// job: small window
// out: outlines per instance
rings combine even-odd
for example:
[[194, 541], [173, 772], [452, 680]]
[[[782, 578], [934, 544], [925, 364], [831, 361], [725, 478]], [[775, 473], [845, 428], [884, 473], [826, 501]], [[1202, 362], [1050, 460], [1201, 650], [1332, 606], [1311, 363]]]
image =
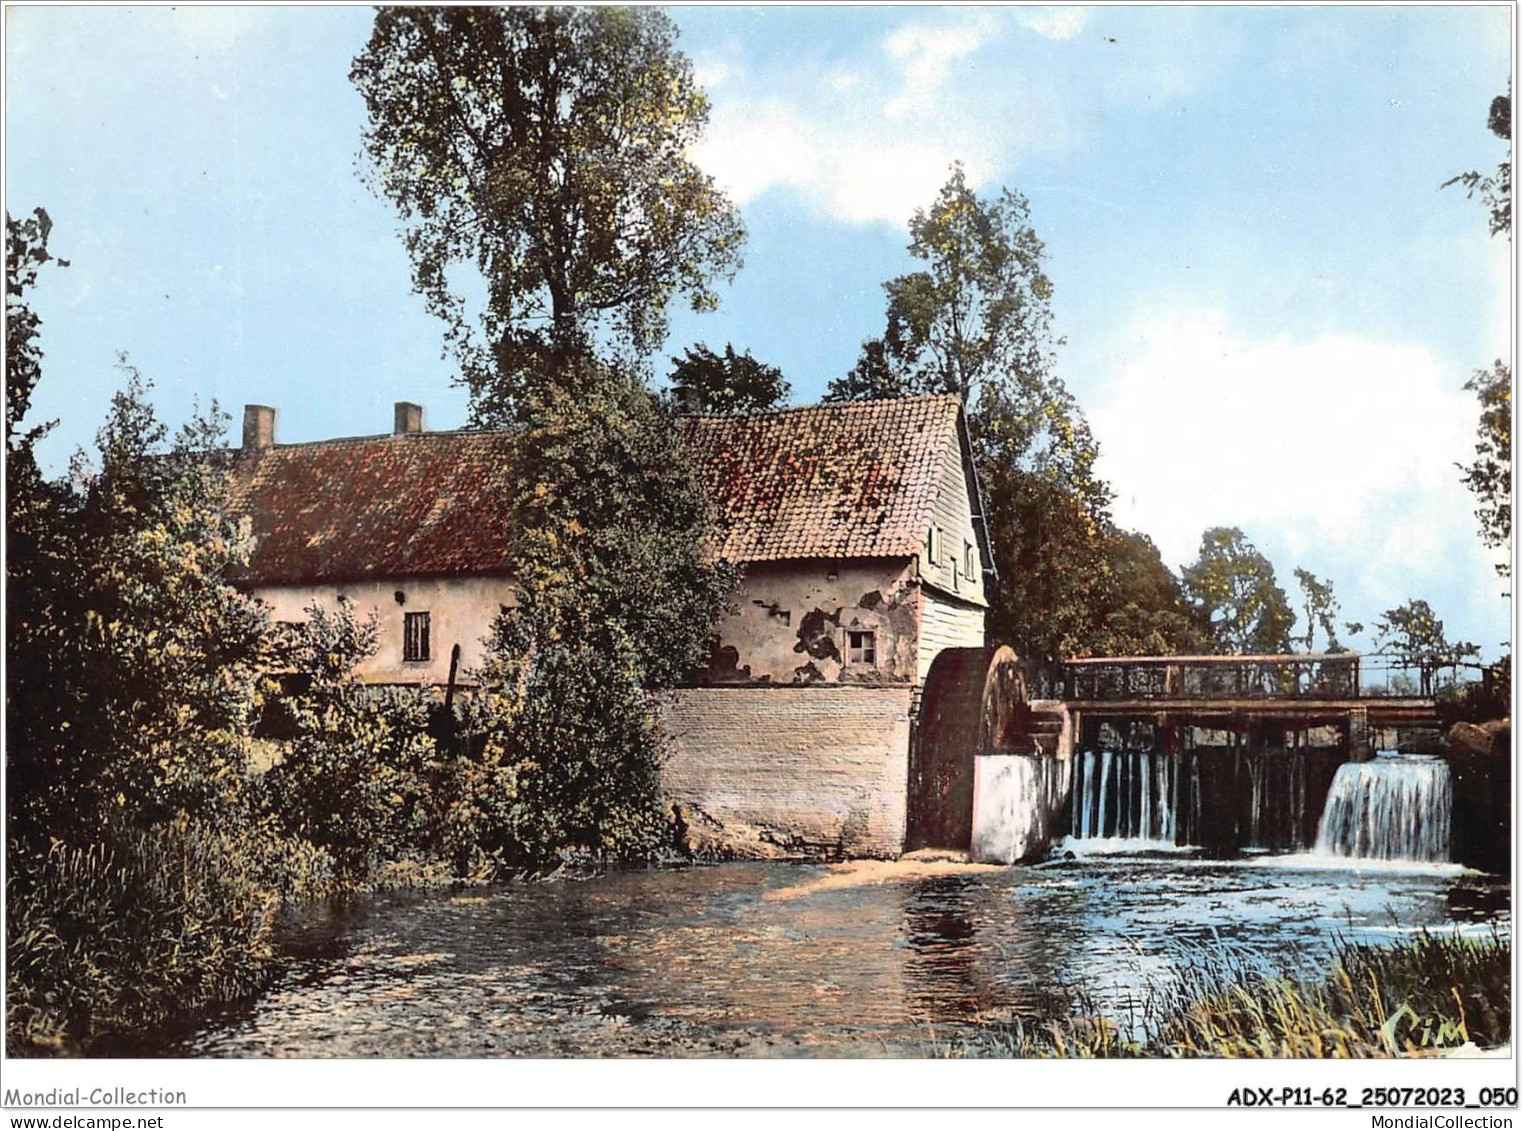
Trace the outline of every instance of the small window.
[[855, 665], [873, 666], [876, 662], [875, 632], [851, 630], [847, 632], [849, 663]]
[[963, 573], [971, 582], [975, 577], [974, 546], [969, 542], [964, 542], [964, 562]]
[[411, 662], [426, 661], [430, 659], [430, 616], [428, 612], [409, 612], [404, 615], [404, 661]]
[[939, 530], [936, 526], [930, 525], [927, 536], [927, 559], [930, 565], [935, 566], [940, 565], [941, 535]]

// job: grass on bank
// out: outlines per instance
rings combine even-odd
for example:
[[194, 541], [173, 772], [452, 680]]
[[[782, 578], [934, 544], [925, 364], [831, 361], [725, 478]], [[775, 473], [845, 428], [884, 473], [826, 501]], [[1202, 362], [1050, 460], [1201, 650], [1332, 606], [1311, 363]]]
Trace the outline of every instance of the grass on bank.
[[[279, 879], [269, 873], [277, 857], [254, 843], [256, 832], [229, 834], [186, 821], [127, 834], [104, 846], [77, 849], [57, 843], [41, 858], [12, 859], [8, 887], [7, 1039], [11, 1052], [65, 1050], [74, 1041], [104, 1030], [143, 1028], [160, 1022], [175, 1011], [239, 997], [258, 988], [271, 955], [271, 924], [281, 902]], [[286, 855], [280, 866], [294, 871], [300, 863]]]
[[1427, 1054], [1471, 1044], [1489, 1049], [1509, 1042], [1511, 1033], [1510, 979], [1511, 942], [1496, 931], [1480, 938], [1457, 933], [1436, 935], [1423, 930], [1412, 941], [1391, 947], [1344, 942], [1330, 971], [1321, 979], [1263, 976], [1228, 955], [1187, 968], [1177, 983], [1149, 985], [1137, 1029], [1152, 1035], [1135, 1040], [1098, 1010], [1091, 996], [1077, 989], [1042, 1018], [1015, 1018], [989, 1025], [971, 1036], [926, 1043], [925, 1055], [934, 1057], [1219, 1058], [1372, 1058]]
[[86, 1050], [93, 1039], [148, 1030], [178, 1015], [252, 995], [262, 989], [277, 971], [275, 944], [278, 915], [307, 900], [347, 893], [485, 882], [498, 874], [486, 868], [460, 876], [448, 862], [416, 855], [380, 862], [362, 882], [339, 874], [328, 851], [282, 832], [271, 820], [228, 830], [185, 819], [123, 833], [85, 849], [56, 842], [43, 853], [25, 853], [13, 845], [7, 884], [6, 1046], [11, 1055], [74, 1055]]

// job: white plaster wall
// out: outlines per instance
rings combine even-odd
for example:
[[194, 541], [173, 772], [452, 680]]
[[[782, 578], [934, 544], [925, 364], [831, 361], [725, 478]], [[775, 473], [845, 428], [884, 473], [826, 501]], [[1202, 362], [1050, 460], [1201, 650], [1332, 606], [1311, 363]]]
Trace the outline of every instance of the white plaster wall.
[[[835, 562], [821, 560], [748, 564], [730, 601], [735, 611], [721, 618], [714, 630], [720, 641], [708, 674], [711, 683], [804, 683], [911, 684], [916, 678], [919, 588], [912, 559]], [[847, 632], [854, 628], [876, 632], [876, 663], [871, 668], [849, 663]]]
[[981, 754], [974, 757], [973, 813], [970, 858], [976, 862], [1012, 864], [1035, 858], [1047, 850], [1068, 806], [1072, 784], [1072, 760], [1038, 755]]
[[[264, 587], [253, 590], [253, 595], [271, 607], [273, 620], [295, 622], [306, 621], [309, 607], [335, 608], [340, 594], [352, 600], [356, 614], [362, 618], [374, 613], [378, 621], [378, 651], [358, 669], [361, 680], [372, 683], [443, 684], [448, 680], [451, 649], [456, 642], [461, 646], [461, 678], [483, 660], [483, 641], [502, 605], [512, 603], [514, 588], [510, 577], [464, 577], [408, 578], [319, 585]], [[426, 662], [403, 661], [404, 613], [427, 611], [430, 615], [430, 659]], [[397, 593], [404, 595], [404, 603], [397, 602]]]

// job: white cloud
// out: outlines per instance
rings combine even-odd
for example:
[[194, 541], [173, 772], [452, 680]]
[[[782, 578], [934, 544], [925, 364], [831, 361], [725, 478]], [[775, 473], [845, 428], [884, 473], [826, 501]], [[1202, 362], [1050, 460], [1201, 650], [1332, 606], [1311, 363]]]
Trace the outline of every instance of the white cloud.
[[1413, 597], [1429, 598], [1455, 631], [1493, 644], [1505, 636], [1496, 619], [1497, 582], [1475, 531], [1473, 503], [1454, 464], [1471, 459], [1476, 412], [1472, 396], [1461, 389], [1465, 377], [1421, 346], [1333, 332], [1309, 339], [1247, 337], [1214, 312], [1169, 312], [1136, 320], [1112, 350], [1115, 375], [1091, 402], [1090, 419], [1101, 448], [1100, 471], [1118, 491], [1114, 514], [1121, 526], [1149, 533], [1170, 565], [1181, 566], [1196, 557], [1201, 531], [1215, 525], [1239, 526], [1277, 562], [1281, 584], [1293, 590], [1292, 566], [1335, 575], [1347, 618], [1372, 622], [1379, 612]]
[[978, 138], [955, 130], [927, 134], [862, 128], [862, 118], [845, 112], [831, 119], [809, 118], [778, 98], [716, 106], [710, 133], [697, 159], [741, 205], [776, 187], [788, 187], [831, 217], [850, 223], [885, 222], [900, 225], [934, 197], [953, 161], [962, 160], [975, 184], [994, 166], [987, 145]]
[[1040, 35], [1053, 40], [1068, 40], [1080, 33], [1089, 23], [1091, 10], [1080, 7], [1065, 6], [1052, 8], [1019, 8], [1016, 18], [1021, 25]]
[[[1116, 517], [1151, 534], [1172, 562], [1192, 558], [1202, 529], [1213, 524], [1270, 525], [1285, 531], [1285, 541], [1367, 542], [1392, 524], [1435, 506], [1445, 513], [1456, 510], [1467, 526], [1469, 503], [1452, 464], [1468, 455], [1474, 411], [1461, 380], [1424, 348], [1334, 333], [1308, 340], [1245, 338], [1212, 313], [1192, 313], [1144, 321], [1131, 337], [1132, 347], [1091, 414], [1107, 476], [1120, 488]], [[1425, 539], [1442, 533], [1428, 526]]]
[[704, 91], [711, 92], [722, 85], [735, 83], [745, 77], [746, 69], [737, 46], [727, 43], [721, 48], [694, 54], [692, 59], [694, 79]]
[[1070, 51], [1053, 43], [1078, 36], [1095, 16], [1083, 7], [964, 9], [903, 19], [881, 35], [846, 48], [823, 48], [812, 58], [806, 47], [782, 60], [745, 57], [738, 46], [698, 57], [699, 74], [716, 90], [707, 137], [695, 157], [741, 205], [771, 191], [790, 191], [816, 211], [841, 222], [901, 225], [943, 185], [949, 163], [961, 159], [976, 187], [992, 187], [996, 177], [1013, 179], [1027, 159], [1066, 154], [1108, 114], [1162, 111], [1193, 90], [1202, 78], [1231, 69], [1231, 43], [1194, 16], [1171, 10], [1149, 23], [1105, 15], [1120, 42], [1100, 47], [1103, 65], [1074, 71]]
[[979, 12], [963, 22], [949, 25], [906, 25], [891, 33], [884, 42], [884, 51], [896, 63], [899, 73], [898, 91], [884, 106], [888, 115], [895, 118], [931, 110], [954, 65], [983, 46], [994, 30], [988, 12]]
[[724, 95], [715, 98], [707, 136], [695, 157], [742, 206], [771, 189], [790, 189], [817, 210], [843, 222], [905, 224], [915, 209], [931, 201], [953, 161], [962, 161], [975, 185], [993, 174], [1019, 138], [1029, 149], [1063, 133], [1057, 120], [1044, 121], [1041, 132], [1019, 128], [1039, 120], [1035, 108], [1045, 97], [1025, 97], [1019, 76], [1008, 76], [998, 96], [1005, 107], [1000, 131], [991, 130], [970, 108], [978, 104], [969, 82], [968, 60], [993, 37], [997, 24], [987, 11], [976, 11], [939, 24], [910, 23], [896, 29], [859, 56], [819, 69], [801, 65], [785, 75], [772, 71], [736, 85], [733, 69], [723, 71]]

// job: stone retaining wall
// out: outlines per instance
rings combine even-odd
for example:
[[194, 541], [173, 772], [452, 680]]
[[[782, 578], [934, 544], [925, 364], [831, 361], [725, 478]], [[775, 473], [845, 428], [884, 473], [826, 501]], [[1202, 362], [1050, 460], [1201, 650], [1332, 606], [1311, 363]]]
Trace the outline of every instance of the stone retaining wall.
[[816, 856], [896, 856], [903, 852], [912, 691], [909, 687], [826, 686], [716, 687], [684, 689], [661, 697], [660, 712], [669, 742], [663, 777], [667, 797], [687, 827], [690, 846], [707, 854], [735, 857]]

